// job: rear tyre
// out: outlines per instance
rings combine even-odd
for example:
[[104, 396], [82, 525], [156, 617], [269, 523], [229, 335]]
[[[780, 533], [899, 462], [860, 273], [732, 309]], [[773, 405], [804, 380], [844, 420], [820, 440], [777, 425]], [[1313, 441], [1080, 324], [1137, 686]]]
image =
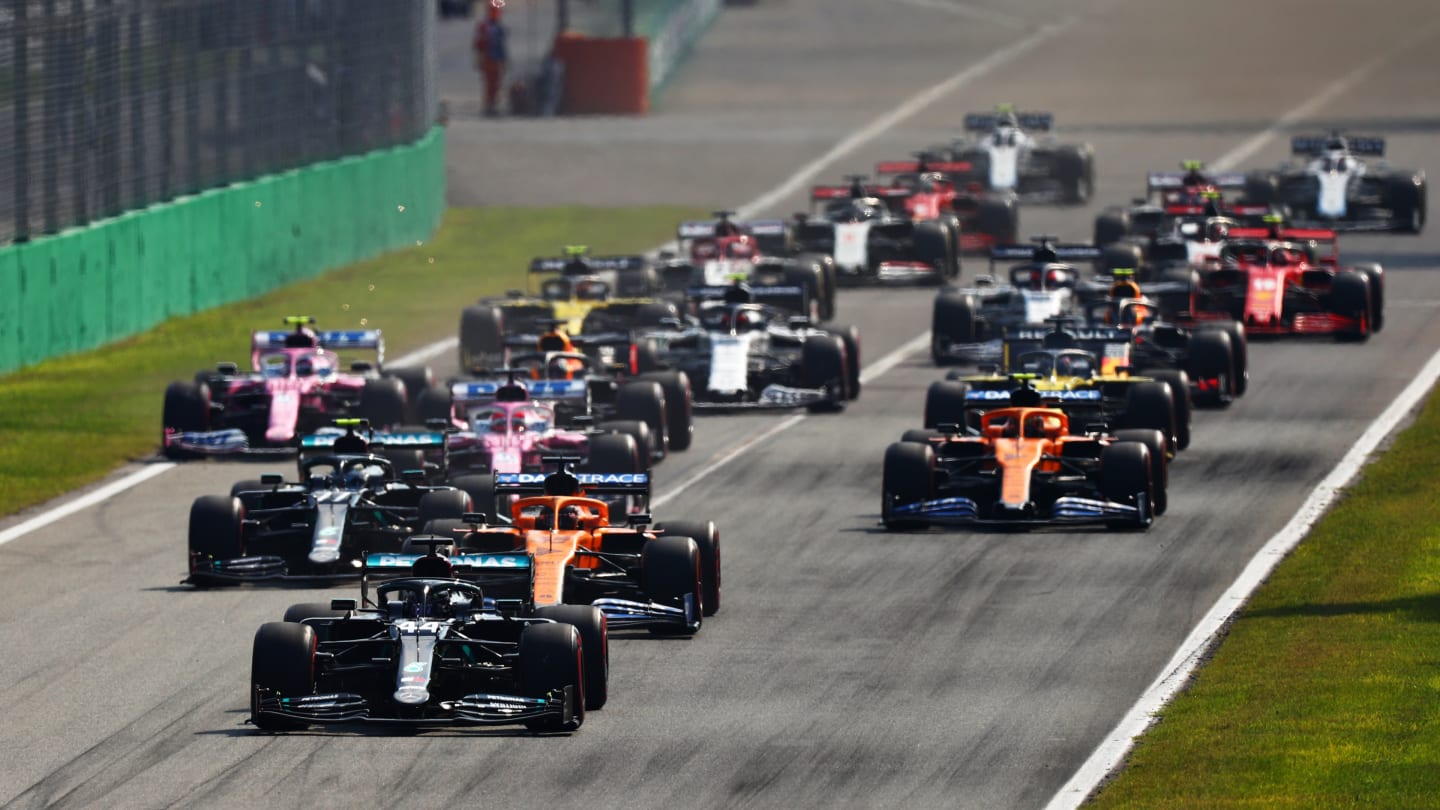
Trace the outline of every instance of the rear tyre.
[[526, 721], [526, 728], [539, 732], [555, 732], [574, 731], [583, 724], [586, 698], [584, 684], [584, 658], [580, 633], [573, 625], [566, 623], [546, 623], [527, 626], [521, 631], [519, 644], [518, 685], [524, 696], [539, 698], [548, 697], [552, 692], [570, 690], [574, 697], [573, 714], [569, 723], [559, 716]]
[[421, 394], [435, 385], [435, 375], [429, 366], [407, 367], [392, 369], [385, 369], [384, 376], [400, 380], [405, 390], [406, 400], [413, 408], [412, 416], [418, 416], [418, 406]]
[[935, 456], [933, 449], [928, 443], [900, 442], [888, 446], [884, 458], [882, 485], [882, 522], [887, 529], [893, 530], [922, 527], [923, 521], [896, 516], [895, 507], [926, 501], [933, 497]]
[[579, 634], [584, 662], [584, 710], [589, 711], [601, 710], [608, 700], [608, 678], [609, 666], [608, 629], [605, 617], [598, 608], [587, 605], [554, 605], [541, 607], [536, 610], [536, 616], [575, 627]]
[[1093, 232], [1093, 241], [1095, 245], [1103, 247], [1112, 243], [1122, 241], [1130, 232], [1130, 220], [1127, 212], [1120, 210], [1112, 210], [1101, 213], [1095, 220]]
[[616, 414], [621, 421], [640, 421], [647, 424], [654, 439], [655, 458], [663, 457], [668, 449], [666, 412], [667, 404], [664, 391], [660, 383], [653, 380], [636, 380], [623, 384], [617, 393], [616, 400]]
[[1192, 419], [1192, 405], [1190, 391], [1190, 380], [1185, 371], [1170, 369], [1159, 369], [1146, 374], [1169, 385], [1174, 409], [1175, 440], [1177, 451], [1186, 449], [1190, 446]]
[[693, 439], [693, 394], [689, 378], [682, 370], [665, 370], [663, 371], [651, 371], [642, 375], [640, 380], [656, 382], [662, 389], [665, 407], [665, 420], [670, 451], [684, 451], [691, 446]]
[[415, 405], [415, 414], [418, 422], [424, 424], [433, 419], [451, 420], [453, 412], [453, 405], [450, 391], [446, 388], [439, 386], [432, 386], [423, 390], [416, 396]]
[[1138, 519], [1106, 521], [1110, 529], [1146, 529], [1151, 521], [1149, 512], [1153, 509], [1153, 487], [1151, 479], [1151, 463], [1146, 445], [1134, 442], [1118, 442], [1104, 448], [1101, 457], [1101, 490], [1107, 501], [1135, 506], [1140, 506], [1141, 497], [1146, 502]]
[[251, 720], [258, 728], [268, 731], [283, 731], [304, 728], [307, 724], [302, 721], [259, 715], [259, 695], [262, 688], [284, 697], [300, 697], [313, 694], [315, 687], [315, 655], [317, 640], [313, 629], [306, 625], [287, 622], [272, 622], [261, 625], [255, 636], [252, 649], [251, 698]]
[[832, 325], [826, 326], [826, 331], [839, 337], [845, 348], [848, 399], [853, 401], [859, 398], [861, 389], [860, 375], [861, 371], [861, 340], [858, 328], [850, 325]]
[[476, 508], [471, 497], [465, 490], [438, 490], [425, 493], [421, 498], [418, 505], [418, 525], [423, 525], [430, 521], [448, 519], [459, 519]]
[[1378, 333], [1384, 328], [1384, 292], [1385, 280], [1382, 266], [1377, 263], [1360, 263], [1353, 266], [1355, 271], [1366, 276], [1370, 282], [1370, 324], [1371, 332]]
[[[162, 427], [166, 430], [173, 430], [181, 432], [199, 432], [208, 430], [210, 426], [210, 390], [204, 383], [172, 382], [165, 391], [162, 417]], [[165, 452], [167, 456], [174, 458], [184, 457], [185, 453], [177, 449], [166, 447]]]
[[1075, 205], [1082, 205], [1088, 202], [1093, 192], [1093, 165], [1089, 151], [1076, 147], [1062, 147], [1057, 153], [1057, 173], [1062, 186], [1064, 203]]
[[720, 536], [718, 529], [712, 521], [667, 521], [656, 529], [665, 535], [689, 537], [695, 541], [699, 555], [703, 603], [702, 614], [707, 617], [717, 614], [721, 603], [721, 569]]
[[616, 421], [604, 422], [597, 426], [600, 431], [626, 434], [632, 438], [638, 451], [642, 467], [639, 471], [646, 472], [650, 470], [656, 455], [655, 435], [652, 431], [648, 422], [635, 420]]
[[1176, 408], [1169, 384], [1157, 381], [1132, 384], [1129, 390], [1121, 427], [1156, 429], [1166, 436], [1168, 454], [1172, 455], [1178, 450], [1176, 418]]
[[357, 412], [360, 418], [368, 419], [373, 427], [380, 428], [401, 424], [406, 421], [407, 406], [405, 386], [399, 379], [391, 378], [366, 379]]
[[485, 523], [496, 523], [496, 500], [493, 477], [489, 475], [472, 474], [457, 476], [451, 480], [451, 484], [468, 495], [471, 502], [470, 511], [485, 515]]
[[1150, 467], [1150, 479], [1152, 490], [1152, 507], [1155, 515], [1163, 515], [1168, 509], [1168, 461], [1165, 449], [1165, 437], [1157, 430], [1131, 429], [1117, 431], [1115, 438], [1120, 442], [1136, 442], [1146, 446]]
[[928, 429], [936, 429], [942, 424], [959, 424], [963, 430], [967, 425], [967, 398], [970, 387], [962, 381], [942, 380], [932, 383], [927, 390], [923, 426]]
[[[642, 587], [646, 595], [655, 602], [673, 607], [683, 607], [687, 597], [694, 597], [703, 616], [703, 589], [699, 549], [692, 537], [663, 536], [644, 543], [641, 558], [641, 573]], [[654, 633], [664, 635], [691, 635], [698, 631], [702, 619], [697, 615], [695, 624], [689, 626], [673, 625], [652, 629]]]
[[829, 395], [827, 400], [810, 404], [807, 408], [813, 412], [835, 411], [841, 409], [848, 398], [847, 382], [849, 375], [845, 345], [840, 337], [826, 334], [806, 337], [802, 346], [801, 368], [802, 386], [811, 389], [826, 389]]
[[459, 364], [463, 373], [504, 366], [504, 322], [501, 310], [495, 306], [473, 305], [462, 310], [459, 339]]
[[975, 301], [971, 296], [955, 293], [941, 292], [934, 301], [932, 317], [932, 359], [938, 366], [954, 362], [946, 350], [952, 344], [969, 344], [977, 342], [977, 327], [978, 315]]
[[[1224, 408], [1231, 404], [1235, 395], [1234, 351], [1230, 342], [1230, 336], [1226, 332], [1206, 330], [1194, 333], [1191, 339], [1187, 361], [1189, 374], [1195, 379], [1205, 382], [1206, 386], [1199, 396], [1195, 396], [1195, 405], [1202, 407]], [[1217, 383], [1213, 388], [1207, 386], [1212, 379]]]
[[933, 283], [943, 283], [958, 273], [957, 258], [951, 248], [951, 241], [943, 227], [934, 223], [925, 222], [916, 224], [912, 233], [912, 254], [914, 260], [926, 264], [934, 270]]
[[1336, 274], [1332, 282], [1329, 305], [1332, 312], [1343, 317], [1354, 319], [1358, 325], [1352, 330], [1340, 335], [1340, 339], [1358, 342], [1368, 339], [1370, 331], [1369, 317], [1371, 310], [1370, 284], [1367, 276], [1358, 272], [1349, 271]]
[[586, 472], [609, 474], [644, 472], [645, 466], [640, 457], [640, 451], [633, 437], [624, 433], [607, 433], [590, 436], [588, 454], [584, 465]]

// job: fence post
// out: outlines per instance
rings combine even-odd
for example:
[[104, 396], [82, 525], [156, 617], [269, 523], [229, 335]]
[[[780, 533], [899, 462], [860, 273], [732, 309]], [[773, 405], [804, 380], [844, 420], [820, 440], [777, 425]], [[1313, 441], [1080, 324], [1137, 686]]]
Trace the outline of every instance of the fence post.
[[145, 68], [142, 31], [143, 21], [143, 12], [136, 10], [129, 15], [129, 36], [127, 48], [127, 68], [129, 72], [130, 117], [132, 197], [127, 207], [140, 208], [148, 204], [145, 147], [146, 143], [143, 74]]
[[29, 214], [29, 74], [28, 41], [29, 37], [28, 14], [29, 1], [22, 1], [14, 5], [14, 33], [12, 53], [12, 65], [14, 109], [13, 134], [15, 142], [14, 167], [14, 222], [15, 242], [27, 241], [30, 235]]

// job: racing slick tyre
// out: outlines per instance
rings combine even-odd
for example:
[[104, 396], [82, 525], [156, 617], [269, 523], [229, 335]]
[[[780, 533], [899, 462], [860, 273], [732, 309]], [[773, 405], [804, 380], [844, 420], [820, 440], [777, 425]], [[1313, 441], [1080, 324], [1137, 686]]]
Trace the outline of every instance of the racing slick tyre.
[[521, 631], [518, 648], [518, 685], [524, 696], [538, 698], [546, 697], [555, 691], [571, 691], [574, 700], [572, 717], [569, 722], [557, 717], [540, 718], [526, 721], [526, 728], [538, 732], [557, 732], [574, 731], [583, 724], [586, 699], [583, 643], [578, 628], [568, 623], [531, 624]]
[[453, 477], [450, 484], [468, 495], [471, 502], [470, 509], [473, 513], [484, 515], [486, 523], [495, 523], [497, 510], [493, 476], [489, 474], [470, 474]]
[[660, 383], [652, 379], [629, 381], [621, 385], [615, 399], [616, 415], [620, 420], [645, 422], [650, 428], [654, 443], [652, 450], [655, 454], [654, 459], [663, 458], [669, 448], [666, 392]]
[[833, 325], [826, 326], [826, 331], [839, 337], [845, 347], [848, 398], [852, 401], [859, 398], [861, 390], [861, 340], [859, 328], [849, 325]]
[[1245, 203], [1252, 205], [1273, 205], [1280, 197], [1278, 180], [1275, 175], [1265, 172], [1251, 172], [1245, 176], [1243, 195]]
[[418, 524], [422, 525], [432, 520], [451, 519], [459, 519], [476, 508], [472, 498], [465, 490], [438, 490], [425, 493], [420, 499], [418, 505]]
[[1243, 324], [1237, 321], [1223, 320], [1209, 323], [1201, 327], [1205, 332], [1211, 330], [1223, 332], [1229, 337], [1232, 360], [1234, 398], [1243, 396], [1248, 388], [1248, 340]]
[[358, 408], [358, 414], [361, 418], [368, 419], [372, 427], [379, 428], [397, 425], [405, 422], [407, 410], [406, 394], [404, 385], [400, 380], [392, 378], [366, 379]]
[[271, 489], [272, 487], [267, 486], [257, 479], [244, 479], [232, 484], [230, 491], [230, 496], [238, 498], [241, 493]]
[[383, 372], [383, 376], [400, 380], [404, 386], [407, 403], [416, 408], [412, 416], [417, 416], [413, 421], [419, 421], [418, 416], [418, 404], [421, 393], [435, 385], [435, 376], [431, 368], [427, 366], [387, 369]]
[[977, 342], [977, 328], [978, 314], [975, 300], [970, 296], [950, 291], [942, 291], [934, 301], [932, 319], [932, 360], [938, 365], [944, 365], [953, 361], [943, 348], [955, 344], [969, 344]]
[[1378, 333], [1383, 329], [1384, 321], [1384, 290], [1385, 280], [1382, 266], [1377, 263], [1358, 263], [1352, 267], [1355, 272], [1361, 273], [1368, 277], [1370, 284], [1370, 300], [1371, 304], [1370, 325], [1372, 333]]
[[[163, 429], [184, 432], [196, 432], [209, 430], [210, 424], [210, 392], [209, 387], [201, 383], [174, 382], [168, 385], [164, 397], [162, 420]], [[186, 454], [177, 448], [165, 447], [166, 456], [174, 458], [182, 457]]]
[[597, 426], [600, 431], [625, 434], [631, 436], [634, 442], [641, 460], [640, 472], [649, 472], [656, 457], [656, 440], [648, 422], [636, 420], [607, 421]]
[[1173, 292], [1164, 292], [1155, 296], [1165, 316], [1173, 316], [1179, 313], [1193, 312], [1195, 308], [1195, 297], [1201, 288], [1202, 283], [1199, 272], [1188, 266], [1171, 266], [1163, 268], [1150, 280], [1156, 283], [1176, 285], [1178, 289]]
[[583, 466], [585, 471], [593, 473], [622, 474], [644, 472], [646, 467], [634, 438], [627, 433], [607, 433], [590, 436], [588, 454]]
[[1145, 444], [1134, 442], [1117, 442], [1104, 448], [1101, 455], [1101, 491], [1107, 501], [1138, 506], [1142, 497], [1145, 501], [1140, 520], [1107, 520], [1107, 526], [1112, 529], [1146, 529], [1149, 524], [1154, 502], [1154, 487], [1152, 478], [1150, 454]]
[[720, 537], [718, 529], [712, 521], [666, 521], [655, 529], [667, 536], [689, 537], [696, 542], [699, 555], [702, 591], [702, 615], [707, 617], [717, 614], [721, 603], [721, 564]]
[[[672, 607], [684, 607], [686, 597], [694, 597], [701, 616], [704, 611], [703, 582], [698, 545], [692, 538], [666, 535], [647, 542], [642, 546], [641, 563], [642, 590], [652, 601]], [[701, 617], [697, 616], [694, 625], [669, 625], [652, 628], [651, 632], [660, 635], [692, 635], [700, 628]]]
[[[1193, 333], [1190, 342], [1187, 363], [1187, 371], [1190, 377], [1200, 383], [1201, 391], [1194, 398], [1194, 404], [1201, 407], [1223, 408], [1231, 404], [1236, 394], [1236, 374], [1234, 368], [1234, 354], [1229, 333], [1217, 330], [1204, 330]], [[1214, 388], [1208, 386], [1211, 380], [1215, 381]]]
[[1136, 442], [1146, 446], [1150, 465], [1150, 480], [1152, 488], [1152, 507], [1155, 515], [1163, 515], [1168, 507], [1168, 461], [1165, 448], [1165, 437], [1159, 431], [1142, 429], [1117, 430], [1115, 437], [1119, 442]]
[[321, 619], [342, 618], [346, 616], [349, 611], [333, 609], [327, 601], [320, 603], [301, 603], [292, 605], [285, 610], [282, 621], [289, 623], [300, 623], [307, 619]]
[[646, 303], [637, 308], [633, 317], [635, 326], [642, 328], [656, 328], [662, 326], [666, 320], [678, 320], [680, 316], [678, 307], [673, 303], [666, 301], [655, 301]]
[[812, 403], [806, 407], [812, 412], [838, 411], [851, 396], [848, 388], [849, 372], [847, 355], [844, 341], [838, 336], [826, 334], [806, 337], [802, 345], [801, 364], [802, 387], [810, 389], [826, 389], [830, 396], [828, 400]]
[[1111, 242], [1103, 246], [1099, 272], [1107, 275], [1118, 269], [1128, 269], [1134, 271], [1138, 275], [1144, 268], [1144, 255], [1140, 246], [1129, 242]]
[[883, 465], [881, 514], [884, 527], [891, 530], [923, 527], [923, 521], [911, 521], [895, 517], [893, 511], [895, 507], [929, 500], [933, 497], [935, 457], [933, 448], [927, 443], [903, 441], [887, 446]]
[[935, 270], [932, 284], [941, 284], [958, 274], [958, 256], [952, 251], [951, 240], [942, 225], [929, 222], [915, 224], [912, 234], [912, 250], [913, 260], [924, 263]]
[[1329, 301], [1329, 310], [1337, 315], [1357, 320], [1359, 326], [1352, 331], [1339, 334], [1340, 339], [1359, 342], [1368, 339], [1371, 329], [1370, 315], [1372, 306], [1369, 276], [1353, 271], [1345, 271], [1336, 274], [1332, 282]]
[[630, 370], [633, 375], [641, 375], [653, 371], [661, 370], [663, 366], [658, 352], [652, 342], [641, 340], [631, 344]]
[[209, 558], [219, 560], [242, 557], [245, 553], [244, 530], [245, 508], [240, 499], [232, 496], [205, 495], [197, 498], [192, 504], [189, 517], [188, 532], [188, 548], [192, 557]]
[[1073, 205], [1082, 205], [1088, 202], [1093, 193], [1093, 157], [1087, 149], [1075, 146], [1062, 146], [1056, 152], [1057, 163], [1056, 170], [1058, 179], [1061, 185], [1063, 202]]
[[432, 420], [440, 419], [449, 422], [453, 413], [453, 403], [451, 393], [447, 388], [440, 386], [431, 386], [424, 389], [415, 397], [415, 419], [421, 424], [427, 424]]
[[493, 306], [473, 305], [462, 310], [459, 339], [459, 362], [462, 373], [503, 365], [504, 347], [504, 322], [501, 310]]
[[1160, 430], [1167, 438], [1168, 455], [1173, 455], [1179, 449], [1176, 420], [1177, 411], [1171, 387], [1167, 382], [1151, 381], [1133, 384], [1129, 388], [1125, 410], [1121, 420], [1123, 428], [1144, 428]]
[[251, 695], [252, 723], [264, 731], [283, 731], [303, 728], [307, 725], [301, 721], [259, 715], [260, 689], [272, 691], [284, 697], [295, 697], [313, 694], [315, 687], [315, 655], [317, 640], [314, 630], [309, 625], [287, 622], [270, 622], [262, 625], [257, 632], [252, 647]]
[[694, 424], [693, 413], [693, 393], [689, 377], [681, 370], [648, 371], [638, 378], [659, 384], [664, 395], [667, 436], [670, 451], [684, 451], [692, 445]]
[[536, 608], [535, 616], [575, 627], [579, 634], [584, 662], [584, 710], [589, 711], [601, 710], [608, 700], [609, 651], [607, 622], [603, 613], [597, 608], [590, 605], [553, 605]]
[[1020, 225], [1019, 221], [1020, 213], [1018, 206], [1013, 198], [985, 198], [981, 200], [972, 221], [974, 231], [991, 236], [996, 245], [1011, 244], [1018, 242]]
[[1130, 219], [1127, 211], [1121, 210], [1106, 210], [1096, 217], [1093, 230], [1093, 244], [1102, 247], [1123, 240], [1130, 232]]
[[937, 438], [943, 435], [940, 431], [932, 429], [916, 428], [918, 429], [908, 429], [902, 433], [901, 441], [928, 445], [932, 439]]
[[619, 271], [616, 276], [616, 285], [615, 296], [621, 298], [642, 298], [651, 296], [660, 290], [660, 278], [656, 270], [650, 267], [639, 268]]
[[1158, 369], [1146, 372], [1146, 375], [1169, 384], [1174, 410], [1175, 435], [1177, 450], [1185, 450], [1190, 446], [1192, 419], [1192, 405], [1189, 376], [1184, 370], [1168, 369]]
[[1391, 179], [1387, 189], [1388, 203], [1393, 213], [1394, 230], [1405, 233], [1418, 234], [1423, 230], [1426, 218], [1427, 186], [1423, 179], [1416, 183], [1414, 173], [1398, 173]]
[[963, 274], [962, 241], [963, 224], [959, 217], [952, 214], [944, 217], [941, 221], [944, 227], [949, 245], [950, 251], [954, 258], [954, 274], [946, 279], [946, 283], [956, 281]]
[[798, 259], [792, 263], [788, 263], [783, 266], [783, 281], [786, 286], [800, 287], [805, 290], [806, 309], [795, 314], [806, 316], [813, 323], [820, 323], [834, 316], [834, 291], [824, 289], [824, 269], [818, 261]]
[[966, 426], [968, 385], [964, 381], [942, 380], [932, 383], [927, 390], [923, 424], [926, 429], [937, 429], [942, 424], [958, 424], [963, 432]]

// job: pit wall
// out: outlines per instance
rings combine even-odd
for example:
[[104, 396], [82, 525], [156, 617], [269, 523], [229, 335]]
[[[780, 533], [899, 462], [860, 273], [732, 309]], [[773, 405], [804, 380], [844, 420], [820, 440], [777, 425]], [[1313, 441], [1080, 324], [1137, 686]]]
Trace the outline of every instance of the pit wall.
[[687, 57], [694, 45], [714, 21], [723, 6], [721, 0], [636, 0], [635, 27], [638, 35], [634, 37], [596, 37], [570, 32], [556, 38], [556, 55], [565, 65], [565, 90], [563, 111], [568, 114], [645, 114]]
[[438, 126], [416, 143], [312, 165], [177, 199], [27, 243], [0, 248], [0, 374], [56, 356], [86, 350], [142, 332], [164, 320], [243, 299], [429, 238], [440, 224], [445, 198], [444, 133]]

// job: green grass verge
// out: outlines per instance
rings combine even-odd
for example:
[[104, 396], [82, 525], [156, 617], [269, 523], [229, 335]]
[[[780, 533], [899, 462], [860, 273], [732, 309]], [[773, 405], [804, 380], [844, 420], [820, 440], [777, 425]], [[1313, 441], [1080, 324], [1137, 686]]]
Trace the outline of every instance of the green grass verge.
[[552, 209], [452, 209], [432, 242], [347, 268], [246, 301], [167, 322], [134, 338], [94, 351], [45, 362], [0, 378], [0, 515], [9, 514], [99, 479], [124, 461], [152, 455], [158, 447], [163, 390], [171, 380], [191, 378], [195, 371], [226, 359], [249, 366], [249, 331], [259, 328], [283, 328], [280, 318], [292, 314], [315, 315], [321, 328], [381, 327], [391, 357], [457, 332], [460, 308], [478, 297], [525, 286], [525, 269], [533, 255], [558, 255], [565, 244], [589, 244], [596, 253], [641, 251], [670, 237], [678, 220], [703, 216], [703, 212], [677, 207], [594, 209], [573, 207]]
[[1418, 418], [1278, 568], [1241, 613], [1213, 657], [1138, 744], [1125, 767], [1088, 808], [1434, 808], [1440, 800], [1440, 598], [1440, 453], [1440, 398], [1431, 398]]

